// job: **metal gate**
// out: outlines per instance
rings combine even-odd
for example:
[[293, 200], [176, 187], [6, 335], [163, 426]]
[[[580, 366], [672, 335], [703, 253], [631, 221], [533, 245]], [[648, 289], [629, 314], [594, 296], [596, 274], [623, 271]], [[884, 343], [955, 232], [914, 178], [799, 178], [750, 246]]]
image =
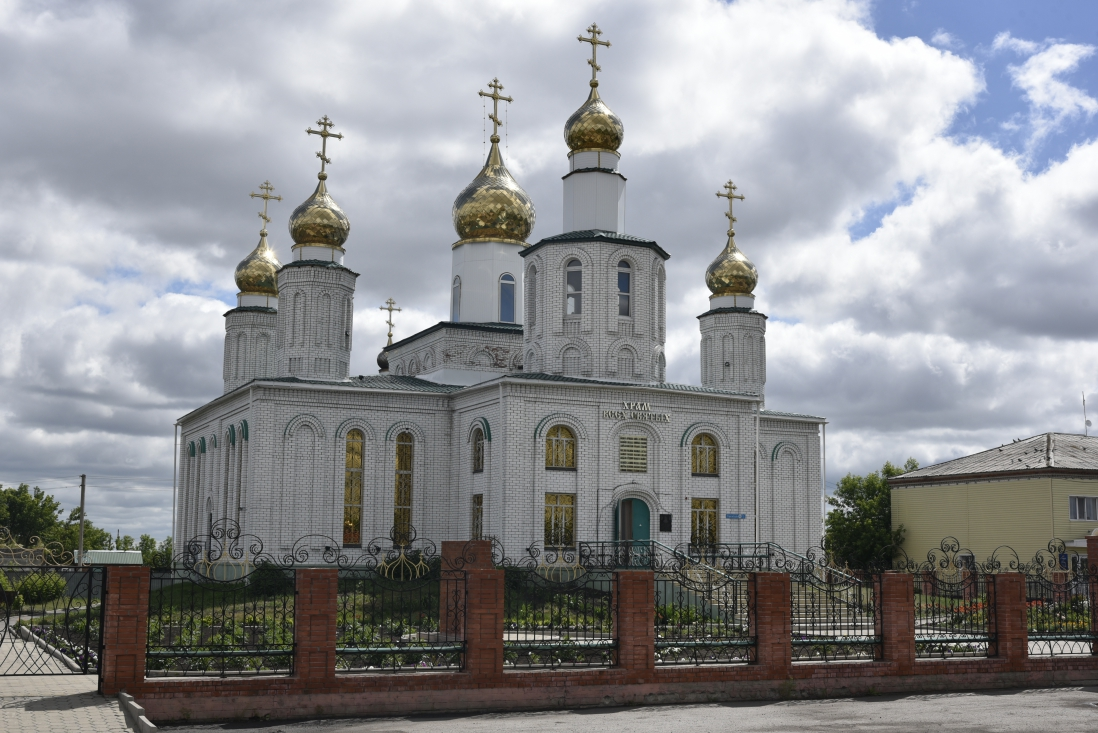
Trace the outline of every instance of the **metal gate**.
[[0, 675], [39, 675], [98, 674], [102, 646], [104, 567], [53, 566], [44, 562], [46, 554], [27, 549], [20, 558], [5, 557], [0, 565]]

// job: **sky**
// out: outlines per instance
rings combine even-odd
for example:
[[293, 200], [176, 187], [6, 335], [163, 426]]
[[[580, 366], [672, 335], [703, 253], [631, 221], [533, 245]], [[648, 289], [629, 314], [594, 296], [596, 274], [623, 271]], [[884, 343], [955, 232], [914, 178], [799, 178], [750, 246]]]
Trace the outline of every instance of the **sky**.
[[738, 246], [759, 266], [758, 309], [768, 315], [767, 408], [827, 416], [827, 483], [913, 456], [924, 466], [1046, 431], [1083, 432], [1082, 395], [1098, 414], [1098, 141], [1098, 5], [1086, 2], [782, 0], [359, 2], [0, 2], [0, 484], [37, 484], [73, 507], [81, 473], [88, 474], [88, 517], [113, 532], [167, 536], [171, 526], [173, 425], [180, 416], [222, 393], [223, 313], [236, 302], [232, 271], [258, 240], [257, 206], [247, 195], [268, 178], [285, 199], [272, 203], [271, 243], [283, 261], [290, 259], [286, 219], [315, 186], [316, 142], [304, 129], [326, 114], [346, 137], [330, 144], [329, 190], [352, 222], [346, 262], [358, 278], [352, 374], [371, 373], [386, 330], [379, 305], [396, 298], [396, 339], [447, 318], [452, 200], [478, 171], [485, 155], [485, 108], [477, 92], [497, 76], [515, 101], [506, 109], [505, 162], [538, 208], [532, 242], [562, 231], [563, 122], [587, 97], [588, 49], [575, 38], [594, 20], [614, 45], [600, 52], [600, 94], [625, 123], [621, 170], [628, 179], [627, 232], [657, 240], [672, 256], [668, 264], [668, 380], [699, 383], [698, 315], [708, 308], [703, 272], [724, 243], [724, 206], [713, 194], [731, 177], [747, 199], [737, 205]]

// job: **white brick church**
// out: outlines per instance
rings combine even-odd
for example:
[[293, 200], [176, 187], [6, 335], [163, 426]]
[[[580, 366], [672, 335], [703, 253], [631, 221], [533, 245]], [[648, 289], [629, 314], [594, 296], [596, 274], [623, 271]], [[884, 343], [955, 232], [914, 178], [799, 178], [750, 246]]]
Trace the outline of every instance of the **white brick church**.
[[[290, 216], [291, 261], [280, 265], [262, 231], [258, 247], [237, 267], [238, 304], [225, 314], [224, 394], [182, 417], [175, 538], [177, 548], [227, 519], [262, 540], [268, 552], [286, 551], [303, 535], [326, 536], [350, 552], [378, 537], [456, 540], [494, 536], [514, 555], [533, 547], [573, 547], [579, 542], [651, 539], [667, 545], [770, 541], [799, 552], [820, 542], [824, 418], [764, 410], [766, 316], [753, 309], [757, 270], [737, 247], [730, 227], [725, 247], [704, 275], [713, 295], [700, 320], [702, 386], [666, 383], [665, 374], [666, 261], [670, 255], [657, 242], [625, 232], [626, 182], [619, 169], [623, 124], [600, 98], [594, 60], [588, 100], [567, 120], [563, 232], [528, 244], [535, 206], [506, 169], [494, 130], [486, 165], [454, 203], [451, 277], [451, 306], [450, 319], [388, 346], [378, 356], [379, 374], [349, 375], [356, 274], [342, 264], [346, 246], [355, 246], [348, 219], [327, 191], [324, 163], [331, 122], [320, 120], [322, 166], [316, 191]], [[502, 87], [493, 81], [489, 96], [498, 107]], [[728, 183], [729, 219], [736, 188]]]

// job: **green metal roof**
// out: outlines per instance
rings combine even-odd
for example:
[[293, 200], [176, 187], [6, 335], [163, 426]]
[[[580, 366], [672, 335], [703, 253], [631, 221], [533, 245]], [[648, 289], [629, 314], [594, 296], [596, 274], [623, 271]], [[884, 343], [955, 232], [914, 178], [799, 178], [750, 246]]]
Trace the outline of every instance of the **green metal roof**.
[[669, 259], [670, 255], [658, 245], [655, 241], [626, 234], [597, 229], [567, 232], [545, 238], [519, 252], [520, 256], [525, 257], [545, 245], [553, 243], [582, 242], [592, 242], [603, 241], [628, 245], [645, 247], [653, 250], [665, 260]]
[[389, 346], [383, 347], [385, 351], [410, 343], [443, 329], [466, 330], [485, 332], [504, 333], [511, 333], [522, 335], [523, 331], [523, 325], [497, 322], [482, 323], [470, 322], [450, 322], [444, 321], [436, 324], [401, 340]]

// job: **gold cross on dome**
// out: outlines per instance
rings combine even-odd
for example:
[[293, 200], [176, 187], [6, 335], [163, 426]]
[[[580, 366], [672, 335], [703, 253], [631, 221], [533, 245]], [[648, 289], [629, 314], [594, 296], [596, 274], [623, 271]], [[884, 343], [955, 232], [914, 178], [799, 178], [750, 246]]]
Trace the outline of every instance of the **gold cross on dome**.
[[489, 115], [489, 119], [493, 122], [493, 129], [492, 142], [499, 143], [498, 128], [502, 123], [498, 117], [498, 104], [500, 101], [513, 102], [512, 98], [508, 96], [503, 96], [498, 93], [505, 87], [499, 83], [498, 78], [495, 78], [487, 85], [493, 90], [491, 94], [483, 91], [477, 92], [481, 96], [493, 99], [493, 112]]
[[591, 44], [592, 48], [592, 57], [587, 61], [592, 68], [592, 83], [597, 81], [596, 74], [602, 69], [597, 63], [597, 47], [600, 45], [607, 47], [611, 46], [611, 42], [598, 39], [602, 32], [594, 22], [587, 30], [591, 35], [588, 37], [578, 36], [577, 39], [581, 42], [586, 42]]
[[270, 195], [272, 191], [276, 189], [267, 180], [258, 187], [264, 192], [260, 194], [252, 192], [249, 197], [256, 198], [260, 198], [264, 200], [264, 210], [257, 215], [265, 222], [262, 228], [262, 233], [266, 235], [266, 224], [272, 222], [268, 215], [268, 202], [271, 200], [281, 201], [283, 197]]
[[323, 180], [326, 178], [325, 165], [333, 162], [326, 155], [326, 147], [327, 139], [331, 137], [342, 140], [344, 136], [340, 133], [333, 133], [328, 129], [335, 125], [326, 115], [316, 123], [321, 127], [321, 130], [314, 130], [310, 128], [306, 129], [307, 134], [322, 136], [322, 150], [316, 153], [317, 157], [321, 159], [322, 163], [319, 177]]
[[393, 328], [392, 315], [394, 311], [400, 312], [402, 309], [395, 306], [395, 301], [392, 297], [388, 298], [384, 307], [379, 307], [379, 310], [388, 311], [388, 318], [387, 322], [388, 328], [388, 336], [387, 347], [392, 345]]
[[738, 190], [736, 186], [730, 178], [724, 186], [726, 193], [717, 192], [715, 196], [727, 198], [729, 209], [725, 215], [730, 221], [730, 228], [737, 220], [733, 213], [733, 206], [734, 200], [742, 200], [746, 199], [743, 195], [734, 193]]

